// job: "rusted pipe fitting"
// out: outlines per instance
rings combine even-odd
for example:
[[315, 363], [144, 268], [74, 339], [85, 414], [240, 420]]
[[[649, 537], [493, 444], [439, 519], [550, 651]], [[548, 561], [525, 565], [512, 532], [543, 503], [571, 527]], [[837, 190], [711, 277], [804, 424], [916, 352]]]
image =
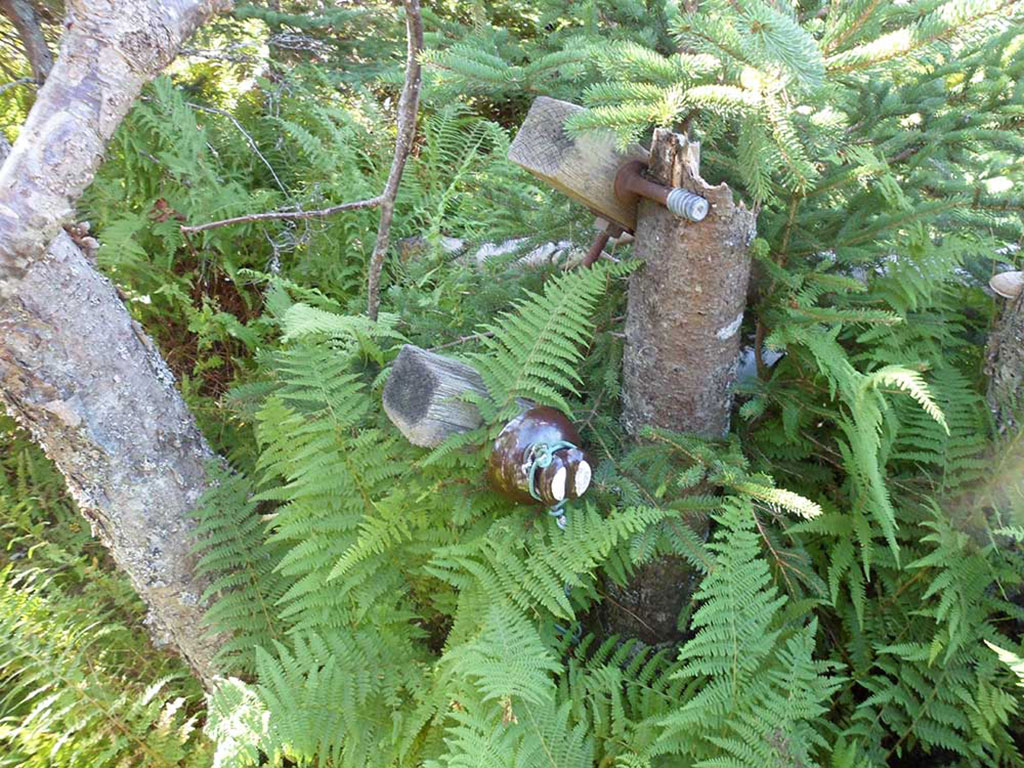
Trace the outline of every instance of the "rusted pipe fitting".
[[580, 264], [584, 267], [591, 267], [600, 257], [611, 236], [610, 230], [606, 229], [597, 234], [588, 252]]
[[663, 205], [676, 215], [693, 222], [703, 221], [709, 211], [709, 205], [706, 199], [681, 188], [667, 186], [653, 182], [644, 176], [643, 172], [647, 167], [641, 160], [634, 160], [624, 164], [617, 173], [614, 185], [614, 191], [617, 198], [624, 203], [635, 205], [638, 197], [644, 197]]
[[609, 222], [596, 236], [588, 252], [580, 264], [584, 267], [591, 267], [601, 256], [611, 237], [618, 237], [623, 234], [623, 229], [616, 224]]

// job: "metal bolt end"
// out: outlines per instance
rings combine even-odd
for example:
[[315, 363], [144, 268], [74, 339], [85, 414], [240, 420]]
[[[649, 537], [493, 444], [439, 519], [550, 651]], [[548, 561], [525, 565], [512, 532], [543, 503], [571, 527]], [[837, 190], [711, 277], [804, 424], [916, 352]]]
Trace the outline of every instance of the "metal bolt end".
[[709, 204], [706, 199], [680, 188], [673, 188], [667, 197], [666, 204], [667, 208], [675, 214], [690, 221], [697, 222], [702, 221], [707, 215], [709, 211]]

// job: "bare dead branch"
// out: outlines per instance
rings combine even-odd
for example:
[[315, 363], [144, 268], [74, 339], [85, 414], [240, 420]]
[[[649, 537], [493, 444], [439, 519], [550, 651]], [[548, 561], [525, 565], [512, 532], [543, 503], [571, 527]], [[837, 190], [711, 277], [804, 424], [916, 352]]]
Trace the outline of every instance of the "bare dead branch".
[[0, 0], [0, 10], [10, 21], [17, 31], [32, 70], [35, 82], [41, 83], [45, 80], [53, 66], [53, 57], [44, 37], [39, 17], [32, 3], [27, 0]]
[[329, 52], [329, 47], [324, 43], [309, 35], [299, 33], [287, 32], [283, 32], [271, 36], [266, 42], [270, 46], [295, 51], [306, 51], [318, 54], [323, 54]]
[[24, 85], [35, 85], [36, 81], [29, 77], [25, 77], [8, 82], [0, 85], [0, 95], [12, 88]]
[[465, 335], [458, 338], [453, 341], [441, 344], [427, 349], [430, 352], [435, 352], [439, 350], [445, 349], [460, 345], [469, 341], [478, 340], [485, 338], [489, 338], [494, 335], [494, 331], [481, 332]]
[[254, 64], [259, 63], [260, 59], [256, 56], [234, 52], [242, 46], [234, 45], [222, 50], [212, 49], [182, 48], [180, 52], [181, 56], [192, 58], [199, 58], [236, 64]]
[[[243, 215], [194, 226], [181, 226], [182, 234], [188, 235], [229, 225], [274, 220], [297, 220], [319, 218], [346, 211], [381, 206], [381, 213], [376, 240], [370, 263], [368, 282], [368, 316], [376, 321], [379, 308], [379, 282], [388, 245], [395, 201], [406, 162], [412, 149], [417, 120], [422, 70], [419, 58], [424, 46], [422, 14], [419, 0], [403, 0], [406, 12], [407, 40], [407, 54], [405, 78], [397, 110], [397, 132], [394, 156], [384, 190], [381, 195], [360, 201], [345, 203], [313, 211], [275, 211]], [[231, 117], [224, 111], [192, 105], [197, 108]], [[259, 154], [252, 139], [249, 144]], [[240, 125], [231, 118], [240, 129]]]
[[260, 221], [277, 220], [297, 220], [328, 217], [333, 214], [351, 210], [373, 207], [381, 204], [383, 197], [378, 196], [353, 202], [348, 202], [322, 209], [307, 211], [275, 211], [243, 215], [231, 218], [194, 226], [182, 226], [181, 231], [186, 235], [230, 225]]
[[421, 83], [421, 67], [419, 56], [424, 46], [423, 24], [419, 0], [404, 0], [407, 31], [407, 54], [405, 78], [398, 108], [398, 123], [394, 157], [385, 189], [382, 195], [381, 214], [375, 246], [371, 257], [368, 278], [368, 315], [372, 321], [377, 319], [380, 298], [379, 293], [380, 278], [388, 245], [395, 201], [406, 161], [411, 151], [415, 134]]

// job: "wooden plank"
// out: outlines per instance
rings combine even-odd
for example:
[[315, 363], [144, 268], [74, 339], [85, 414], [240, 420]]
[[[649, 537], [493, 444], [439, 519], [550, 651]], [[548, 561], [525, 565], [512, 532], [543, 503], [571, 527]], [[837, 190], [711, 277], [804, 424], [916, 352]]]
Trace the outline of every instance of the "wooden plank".
[[555, 188], [585, 205], [596, 214], [630, 231], [636, 227], [636, 206], [617, 200], [614, 191], [614, 182], [617, 171], [627, 161], [635, 159], [647, 162], [648, 152], [638, 145], [632, 145], [622, 152], [616, 148], [616, 139], [610, 131], [591, 131], [578, 138], [570, 137], [565, 129], [565, 122], [570, 116], [586, 111], [581, 106], [546, 97], [537, 97], [509, 150], [508, 158]]
[[487, 391], [479, 374], [475, 369], [459, 361], [429, 352], [413, 345], [405, 345], [399, 355], [383, 391], [383, 406], [388, 417], [412, 444], [425, 447], [438, 446], [451, 435], [471, 430], [483, 423], [476, 406], [459, 398], [469, 391], [486, 396]]

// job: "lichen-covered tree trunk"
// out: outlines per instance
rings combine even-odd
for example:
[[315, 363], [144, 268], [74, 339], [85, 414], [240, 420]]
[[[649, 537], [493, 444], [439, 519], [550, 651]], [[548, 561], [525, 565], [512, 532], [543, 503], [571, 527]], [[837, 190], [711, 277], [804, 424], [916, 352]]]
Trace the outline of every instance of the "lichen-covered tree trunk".
[[0, 173], [0, 298], [16, 294], [18, 282], [33, 261], [41, 257], [61, 225], [70, 220], [75, 202], [92, 180], [108, 141], [146, 83], [173, 59], [182, 43], [211, 12], [231, 6], [226, 0], [69, 0], [65, 33], [58, 60], [41, 90]]
[[31, 433], [57, 465], [85, 515], [149, 607], [154, 638], [173, 645], [203, 680], [211, 680], [217, 639], [205, 636], [199, 599], [203, 589], [193, 573], [190, 553], [191, 513], [204, 487], [205, 466], [212, 456], [153, 344], [129, 315], [110, 282], [98, 274], [61, 226], [70, 220], [76, 200], [91, 181], [109, 139], [145, 84], [170, 62], [185, 39], [211, 14], [230, 5], [224, 0], [70, 0], [66, 34], [58, 58], [0, 172], [0, 396], [8, 409]]
[[[646, 265], [630, 279], [624, 359], [624, 427], [635, 436], [647, 425], [716, 438], [728, 431], [750, 267], [748, 249], [755, 235], [755, 214], [736, 202], [727, 185], [710, 186], [700, 175], [698, 148], [674, 132], [658, 129], [651, 148], [649, 175], [663, 184], [685, 188], [708, 199], [712, 210], [702, 222], [690, 223], [651, 201], [641, 200], [637, 218], [636, 255]], [[644, 567], [627, 587], [614, 589], [607, 619], [613, 631], [654, 643], [677, 639], [676, 621], [693, 588], [694, 573], [680, 559], [663, 558]], [[704, 519], [683, 522], [703, 529]]]

